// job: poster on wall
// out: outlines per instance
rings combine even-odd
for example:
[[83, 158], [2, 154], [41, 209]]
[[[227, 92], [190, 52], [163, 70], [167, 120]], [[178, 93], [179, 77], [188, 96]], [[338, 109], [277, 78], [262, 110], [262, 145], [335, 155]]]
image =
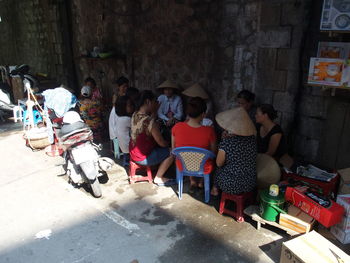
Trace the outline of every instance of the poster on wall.
[[346, 59], [350, 59], [350, 43], [338, 42], [319, 42], [318, 48], [317, 57], [324, 58], [333, 58]]
[[311, 58], [310, 61], [309, 71], [308, 78], [308, 84], [336, 87], [348, 87], [350, 83], [349, 78], [349, 73], [350, 67], [346, 65], [345, 60], [341, 59], [327, 58]]
[[331, 31], [350, 31], [350, 0], [324, 0], [320, 24], [320, 30]]

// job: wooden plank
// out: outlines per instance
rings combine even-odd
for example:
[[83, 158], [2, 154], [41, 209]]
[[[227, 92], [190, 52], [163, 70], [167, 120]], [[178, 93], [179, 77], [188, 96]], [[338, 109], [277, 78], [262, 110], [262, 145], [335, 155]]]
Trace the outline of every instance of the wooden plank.
[[251, 216], [253, 220], [257, 222], [257, 229], [259, 230], [261, 226], [261, 224], [266, 224], [271, 225], [278, 228], [283, 230], [287, 232], [288, 234], [292, 236], [301, 234], [290, 229], [280, 225], [277, 223], [272, 221], [268, 221], [259, 216], [259, 210], [258, 206], [252, 206], [254, 205], [247, 207], [244, 211], [245, 214]]

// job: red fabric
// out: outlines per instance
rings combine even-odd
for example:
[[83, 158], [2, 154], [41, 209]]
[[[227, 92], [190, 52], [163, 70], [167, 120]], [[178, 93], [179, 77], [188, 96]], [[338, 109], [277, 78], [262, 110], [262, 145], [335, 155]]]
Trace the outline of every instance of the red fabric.
[[[216, 141], [216, 136], [213, 127], [203, 126], [196, 128], [190, 126], [185, 122], [178, 122], [172, 129], [172, 134], [175, 139], [175, 148], [180, 147], [194, 147], [203, 148], [209, 150], [210, 144]], [[211, 173], [214, 167], [213, 159], [209, 159], [204, 166], [204, 171], [206, 174]], [[181, 162], [177, 160], [176, 163], [179, 170], [182, 170]]]
[[132, 160], [137, 161], [142, 161], [146, 159], [146, 158], [152, 151], [156, 146], [157, 145], [152, 136], [148, 136], [145, 132], [140, 134], [139, 134], [137, 138], [136, 139], [136, 143], [134, 144], [132, 140], [130, 140], [129, 147], [130, 156]]

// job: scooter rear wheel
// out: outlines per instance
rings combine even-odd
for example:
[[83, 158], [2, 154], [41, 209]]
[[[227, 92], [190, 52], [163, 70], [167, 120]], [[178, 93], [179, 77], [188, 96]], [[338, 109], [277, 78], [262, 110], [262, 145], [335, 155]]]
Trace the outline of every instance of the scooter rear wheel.
[[102, 196], [102, 194], [99, 182], [97, 178], [96, 178], [93, 183], [90, 183], [91, 189], [94, 196], [94, 197], [98, 198]]

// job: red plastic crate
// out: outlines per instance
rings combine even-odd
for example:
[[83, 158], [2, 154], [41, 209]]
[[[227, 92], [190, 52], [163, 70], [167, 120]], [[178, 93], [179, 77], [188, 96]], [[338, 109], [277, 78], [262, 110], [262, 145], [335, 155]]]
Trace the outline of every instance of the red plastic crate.
[[297, 187], [293, 188], [291, 187], [287, 187], [285, 195], [285, 200], [291, 202], [295, 206], [299, 208], [306, 213], [315, 219], [319, 222], [326, 227], [330, 227], [340, 222], [344, 214], [344, 207], [329, 199], [330, 205], [327, 207], [325, 207], [316, 202], [304, 194], [307, 189], [306, 187]]

